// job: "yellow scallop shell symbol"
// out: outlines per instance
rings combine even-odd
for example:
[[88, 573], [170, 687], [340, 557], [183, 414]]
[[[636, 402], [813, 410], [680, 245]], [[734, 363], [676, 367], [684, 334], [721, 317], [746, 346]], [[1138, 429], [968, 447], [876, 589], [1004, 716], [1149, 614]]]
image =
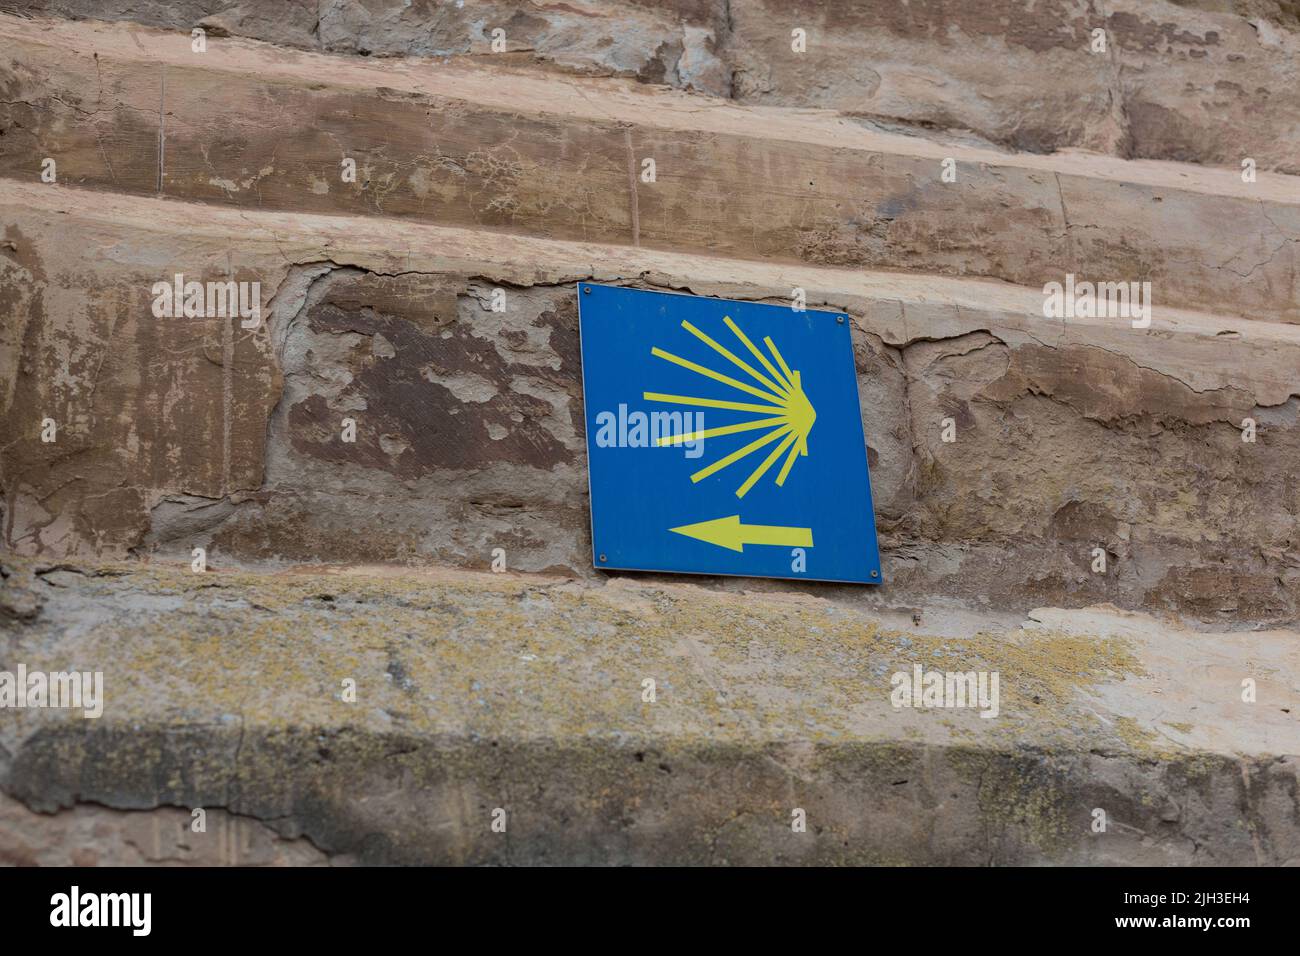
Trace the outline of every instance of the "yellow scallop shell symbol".
[[768, 374], [761, 372], [687, 321], [682, 321], [681, 326], [710, 348], [748, 375], [759, 386], [751, 385], [653, 346], [652, 355], [763, 400], [764, 404], [643, 392], [646, 401], [756, 413], [759, 417], [740, 423], [658, 438], [659, 445], [669, 445], [766, 428], [766, 434], [691, 475], [692, 482], [698, 482], [779, 440], [777, 445], [736, 490], [736, 496], [742, 499], [784, 453], [786, 458], [776, 478], [776, 485], [783, 487], [797, 457], [808, 456], [808, 438], [816, 419], [816, 412], [802, 388], [800, 372], [791, 370], [770, 337], [762, 339], [776, 364], [759, 350], [728, 315], [722, 320]]

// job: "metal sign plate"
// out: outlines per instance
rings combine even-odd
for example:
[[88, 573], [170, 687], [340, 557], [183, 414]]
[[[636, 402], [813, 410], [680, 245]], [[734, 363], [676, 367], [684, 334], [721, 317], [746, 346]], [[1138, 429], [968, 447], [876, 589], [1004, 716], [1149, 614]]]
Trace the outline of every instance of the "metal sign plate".
[[582, 283], [578, 291], [594, 559], [598, 568], [880, 583], [880, 564], [849, 323], [844, 314]]

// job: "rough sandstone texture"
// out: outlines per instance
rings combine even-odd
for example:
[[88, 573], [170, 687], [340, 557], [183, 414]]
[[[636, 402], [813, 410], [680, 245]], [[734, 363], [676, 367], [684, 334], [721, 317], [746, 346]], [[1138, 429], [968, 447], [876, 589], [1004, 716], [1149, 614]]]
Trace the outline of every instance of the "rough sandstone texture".
[[206, 812], [203, 831], [193, 830], [196, 819], [190, 810], [168, 807], [147, 811], [128, 811], [87, 803], [53, 813], [37, 813], [14, 799], [0, 794], [0, 866], [132, 866], [157, 865], [244, 866], [316, 866], [330, 862], [340, 866], [352, 862], [343, 853], [328, 857], [305, 839], [285, 839], [259, 821], [231, 814], [218, 808]]
[[[1298, 173], [1300, 162], [1290, 144], [1300, 117], [1300, 102], [1286, 93], [1296, 82], [1300, 26], [1293, 6], [1256, 4], [1235, 11], [1224, 5], [1078, 0], [997, 0], [976, 4], [945, 0], [858, 2], [854, 0], [732, 0], [732, 41], [727, 48], [736, 98], [747, 103], [835, 108], [873, 123], [910, 130], [964, 132], [1009, 149], [1042, 153], [1074, 146], [1121, 156], [1237, 166], [1252, 156], [1261, 167]], [[808, 55], [789, 55], [791, 27], [808, 30]], [[1092, 53], [1093, 31], [1106, 33], [1106, 52]]]
[[[1297, 609], [1300, 428], [1300, 327], [1156, 309], [1149, 334], [1122, 320], [1048, 322], [1035, 314], [1039, 292], [984, 283], [772, 266], [371, 220], [215, 210], [163, 200], [118, 199], [38, 184], [8, 184], [0, 193], [10, 233], [0, 290], [17, 305], [7, 351], [15, 373], [5, 414], [7, 542], [18, 553], [86, 558], [185, 554], [202, 545], [216, 562], [392, 561], [486, 567], [496, 546], [507, 549], [510, 568], [594, 576], [590, 556], [576, 315], [577, 278], [778, 301], [797, 283], [815, 303], [844, 310], [855, 322], [863, 415], [889, 586], [881, 589], [817, 587], [843, 601], [905, 608], [954, 599], [1021, 613], [1033, 606], [1108, 601], [1125, 608], [1166, 608], [1203, 623], [1245, 627], [1294, 621]], [[260, 276], [266, 301], [263, 326], [248, 331], [229, 321], [153, 318], [149, 286], [178, 270], [197, 277]], [[41, 443], [39, 422], [48, 415], [64, 425], [59, 442]], [[355, 445], [337, 441], [344, 416], [359, 423]], [[1260, 425], [1254, 445], [1240, 440], [1245, 416]], [[491, 289], [505, 289], [508, 311], [491, 312]], [[1106, 575], [1090, 571], [1098, 546], [1109, 553]], [[941, 442], [943, 419], [956, 421], [957, 442]], [[168, 374], [136, 374], [161, 364]]]
[[[186, 33], [199, 25], [215, 36], [240, 36], [305, 50], [383, 57], [495, 57], [579, 74], [626, 77], [754, 104], [835, 109], [877, 125], [927, 135], [965, 136], [1013, 150], [1044, 152], [1076, 146], [1122, 156], [1233, 165], [1250, 156], [1262, 167], [1300, 173], [1300, 163], [1289, 141], [1300, 121], [1300, 103], [1289, 93], [1297, 84], [1300, 18], [1290, 0], [1193, 1], [997, 0], [975, 4], [944, 0], [617, 0], [527, 3], [474, 0], [456, 4], [402, 0], [190, 0], [180, 3], [67, 0], [4, 0], [3, 11], [129, 21]], [[492, 30], [505, 30], [506, 52], [491, 54]], [[806, 31], [806, 53], [793, 53], [791, 30]], [[1106, 32], [1106, 51], [1090, 52], [1094, 29]]]
[[[184, 34], [147, 32], [120, 25], [73, 25], [3, 18], [0, 33], [14, 52], [1, 66], [0, 175], [31, 181], [45, 156], [58, 156], [61, 184], [257, 209], [378, 215], [560, 238], [789, 262], [989, 277], [1038, 287], [1072, 272], [1092, 281], [1150, 281], [1158, 303], [1273, 321], [1300, 322], [1300, 190], [1294, 177], [1269, 175], [1245, 184], [1238, 170], [1120, 161], [1071, 153], [1043, 157], [948, 145], [864, 128], [838, 113], [771, 111], [757, 124], [753, 108], [615, 81], [536, 75], [480, 61], [378, 63], [283, 52], [266, 44], [228, 39], [197, 55]], [[343, 182], [341, 163], [355, 160], [357, 182]], [[941, 179], [946, 157], [957, 163], [957, 182]], [[646, 158], [655, 160], [655, 182], [640, 178]], [[219, 122], [212, 121], [212, 102], [222, 103]]]
[[[131, 812], [170, 806], [154, 857], [213, 859], [222, 832], [174, 834], [191, 809], [219, 807], [266, 824], [247, 833], [260, 861], [313, 859], [299, 839], [336, 862], [1017, 864], [1050, 862], [1263, 865], [1300, 863], [1294, 716], [1300, 648], [1295, 631], [1201, 634], [1110, 608], [1035, 612], [1013, 624], [971, 614], [937, 615], [917, 626], [907, 616], [862, 614], [816, 597], [721, 593], [691, 585], [621, 580], [596, 589], [571, 579], [459, 572], [368, 569], [193, 575], [186, 566], [77, 566], [21, 561], [10, 566], [4, 602], [21, 589], [44, 601], [41, 615], [0, 646], [7, 659], [16, 640], [31, 668], [104, 660], [107, 709], [99, 721], [60, 711], [0, 711], [6, 791], [71, 830], [87, 826], [85, 803]], [[999, 717], [985, 720], [974, 710], [893, 710], [889, 675], [920, 659], [932, 667], [993, 670], [1002, 674]], [[113, 820], [105, 844], [129, 840], [148, 858], [147, 824], [129, 815]], [[1258, 679], [1257, 703], [1240, 701], [1241, 674]], [[791, 832], [794, 808], [807, 812], [807, 833]], [[1091, 830], [1096, 807], [1109, 816], [1105, 833]], [[506, 812], [506, 833], [489, 830], [497, 808]], [[647, 677], [657, 684], [653, 704], [641, 697]], [[355, 681], [356, 701], [342, 699], [346, 680]], [[0, 822], [16, 812], [0, 803]]]
[[[0, 861], [12, 863], [1298, 863], [1300, 548], [1300, 185], [1297, 180], [1296, 9], [1288, 3], [763, 3], [275, 3], [87, 4], [0, 2], [0, 668], [103, 669], [110, 699], [101, 721], [57, 711], [0, 710]], [[786, 304], [794, 287], [851, 319], [886, 583], [879, 588], [596, 574], [591, 564], [576, 299], [583, 280]], [[1002, 673], [1003, 713], [893, 710], [888, 675], [913, 665]], [[152, 283], [172, 277], [260, 282], [262, 323], [153, 317]], [[1079, 278], [1153, 283], [1151, 328], [1120, 318], [1043, 319], [1041, 284]], [[509, 809], [508, 840], [488, 829], [493, 808]], [[495, 547], [505, 549], [510, 575], [486, 574]], [[207, 575], [186, 571], [192, 548], [207, 549]], [[809, 53], [790, 53], [792, 27], [808, 29]], [[1107, 30], [1108, 53], [1087, 52], [1092, 28]], [[808, 834], [790, 832], [791, 808], [808, 810]], [[191, 52], [188, 30], [208, 30], [208, 53]], [[1089, 829], [1098, 806], [1116, 823], [1103, 835]], [[507, 30], [508, 53], [489, 52], [494, 26]], [[338, 441], [343, 417], [357, 420], [356, 444]], [[209, 811], [207, 834], [188, 829], [195, 807]], [[338, 699], [343, 679], [358, 681], [357, 704]], [[57, 160], [58, 183], [40, 182], [44, 157]], [[1258, 181], [1241, 180], [1242, 156], [1257, 159]], [[658, 702], [641, 702], [644, 678], [658, 681]], [[357, 183], [340, 180], [342, 159], [356, 159]]]

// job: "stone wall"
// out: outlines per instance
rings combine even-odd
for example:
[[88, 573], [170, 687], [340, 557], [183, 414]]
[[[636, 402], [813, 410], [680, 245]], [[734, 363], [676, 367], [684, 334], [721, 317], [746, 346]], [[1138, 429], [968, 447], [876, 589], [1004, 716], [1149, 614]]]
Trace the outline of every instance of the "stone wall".
[[[15, 662], [106, 668], [112, 705], [99, 722], [0, 708], [0, 862], [343, 862], [1294, 863], [1298, 858], [1300, 544], [1300, 11], [1282, 0], [894, 2], [735, 0], [401, 3], [396, 0], [142, 3], [0, 0], [0, 672]], [[883, 564], [881, 587], [603, 573], [592, 569], [577, 302], [583, 280], [787, 305], [794, 293], [849, 316]], [[1003, 673], [1008, 701], [999, 722], [890, 708], [888, 674], [918, 659]], [[1150, 282], [1150, 324], [1115, 315], [1045, 316], [1048, 283]], [[185, 279], [256, 284], [256, 317], [155, 315], [155, 284]], [[508, 804], [516, 827], [508, 845], [493, 844], [484, 815]], [[815, 815], [815, 839], [791, 840], [790, 805]], [[184, 823], [196, 806], [213, 812], [212, 837], [190, 838]], [[1094, 841], [1090, 813], [1102, 804], [1125, 826]], [[662, 708], [641, 704], [645, 676], [660, 680]], [[359, 683], [357, 705], [339, 701], [342, 679]]]

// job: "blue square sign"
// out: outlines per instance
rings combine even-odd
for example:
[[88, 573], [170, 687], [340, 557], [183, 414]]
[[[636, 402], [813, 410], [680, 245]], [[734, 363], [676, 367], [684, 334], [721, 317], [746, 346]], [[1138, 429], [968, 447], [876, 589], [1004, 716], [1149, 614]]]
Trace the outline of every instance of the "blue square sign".
[[880, 583], [880, 565], [849, 322], [844, 314], [581, 283], [578, 289], [594, 562], [597, 568], [873, 583]]

